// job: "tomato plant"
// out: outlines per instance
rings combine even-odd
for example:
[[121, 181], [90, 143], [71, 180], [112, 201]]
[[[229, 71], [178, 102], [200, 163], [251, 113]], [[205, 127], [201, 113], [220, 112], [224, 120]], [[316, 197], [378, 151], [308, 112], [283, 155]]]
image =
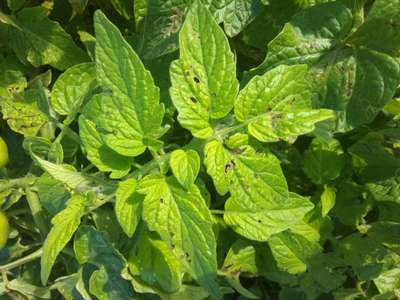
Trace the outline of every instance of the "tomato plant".
[[281, 299], [399, 299], [400, 292], [400, 0], [155, 0], [69, 1], [7, 0], [0, 4], [0, 299], [162, 299]]

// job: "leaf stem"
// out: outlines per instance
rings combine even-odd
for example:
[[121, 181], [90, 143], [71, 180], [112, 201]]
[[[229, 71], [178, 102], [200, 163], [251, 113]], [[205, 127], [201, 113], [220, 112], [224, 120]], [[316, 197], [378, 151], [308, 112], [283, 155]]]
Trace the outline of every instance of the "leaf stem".
[[59, 127], [63, 133], [63, 130], [67, 136], [68, 135], [71, 138], [77, 143], [80, 144], [81, 142], [79, 135], [74, 131], [67, 126], [61, 123], [57, 123], [57, 127]]
[[129, 175], [129, 178], [141, 178], [146, 175], [153, 170], [157, 168], [170, 157], [170, 153], [166, 153], [166, 154], [160, 156], [160, 155], [142, 166], [141, 168], [136, 170]]
[[48, 228], [44, 210], [43, 210], [38, 196], [36, 192], [32, 191], [29, 187], [26, 187], [25, 190], [26, 197], [34, 220], [40, 231], [42, 238], [46, 237], [48, 232]]
[[0, 192], [3, 192], [7, 190], [12, 188], [16, 188], [25, 187], [30, 184], [34, 177], [32, 176], [26, 176], [26, 177], [14, 179], [9, 180], [7, 183], [1, 185], [0, 188]]
[[217, 215], [224, 215], [225, 213], [225, 211], [223, 210], [210, 210], [211, 213]]
[[0, 272], [2, 272], [13, 269], [20, 266], [32, 261], [42, 256], [43, 252], [43, 249], [41, 248], [28, 255], [6, 265], [0, 266]]

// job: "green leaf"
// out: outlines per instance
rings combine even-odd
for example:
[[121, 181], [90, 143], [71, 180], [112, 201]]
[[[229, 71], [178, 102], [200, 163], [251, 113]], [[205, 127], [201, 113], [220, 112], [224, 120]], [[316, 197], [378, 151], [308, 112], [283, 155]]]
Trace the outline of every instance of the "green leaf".
[[310, 63], [318, 61], [322, 56], [334, 48], [336, 41], [345, 38], [350, 31], [352, 24], [352, 11], [341, 2], [337, 1], [335, 2], [330, 2], [314, 6], [300, 12], [288, 23], [284, 27], [280, 34], [268, 44], [268, 53], [264, 62], [254, 70], [257, 74], [261, 74], [279, 64], [291, 64]]
[[16, 11], [20, 9], [25, 4], [26, 0], [7, 0], [7, 4], [9, 8], [13, 11]]
[[363, 217], [367, 214], [368, 210], [368, 203], [363, 198], [363, 191], [362, 187], [352, 182], [343, 182], [337, 189], [335, 205], [332, 209], [332, 214], [336, 216], [343, 224], [351, 226], [355, 226], [361, 223]]
[[85, 10], [88, 3], [88, 0], [69, 0], [70, 5], [71, 5], [73, 10], [73, 14], [83, 14], [83, 13]]
[[399, 49], [400, 51], [400, 1], [398, 0], [389, 1], [381, 0], [376, 0], [371, 8], [365, 21], [352, 36], [347, 40], [351, 43], [377, 50], [391, 54], [400, 54]]
[[0, 104], [4, 120], [5, 119], [12, 130], [26, 136], [31, 136], [36, 135], [41, 128], [48, 119], [44, 112], [40, 111], [39, 104], [40, 98], [42, 94], [39, 89], [29, 89], [22, 93], [11, 96], [2, 97]]
[[53, 108], [58, 114], [67, 116], [72, 114], [72, 118], [68, 119], [72, 121], [74, 116], [77, 112], [88, 94], [96, 85], [95, 78], [96, 80], [95, 63], [83, 63], [69, 68], [59, 76], [54, 85], [51, 92], [51, 104]]
[[36, 67], [43, 65], [48, 64], [60, 70], [64, 70], [73, 65], [87, 61], [88, 58], [84, 51], [77, 47], [71, 38], [58, 23], [51, 20], [47, 17], [44, 7], [33, 7], [25, 8], [17, 13], [17, 23], [20, 29], [10, 28], [9, 35], [10, 46], [11, 46], [21, 61], [27, 61]]
[[26, 281], [21, 278], [17, 278], [6, 283], [2, 282], [0, 284], [0, 295], [3, 295], [2, 291], [3, 289], [3, 285], [6, 286], [5, 290], [9, 293], [12, 291], [14, 292], [18, 292], [18, 295], [23, 295], [29, 299], [51, 299], [51, 293], [50, 288], [46, 287], [40, 287], [33, 285]]
[[111, 274], [107, 272], [104, 266], [101, 266], [100, 269], [93, 272], [90, 278], [89, 285], [89, 289], [90, 293], [94, 295], [97, 299], [102, 300], [112, 300], [139, 299], [132, 296], [134, 295], [129, 285], [125, 284], [121, 286], [120, 278], [120, 274], [111, 273]]
[[53, 266], [59, 254], [69, 241], [79, 226], [81, 217], [84, 215], [85, 209], [86, 197], [79, 195], [73, 195], [67, 204], [67, 207], [55, 216], [52, 220], [53, 226], [46, 239], [43, 246], [43, 254], [41, 258], [41, 280], [44, 285], [46, 284]]
[[269, 43], [267, 56], [264, 62], [249, 74], [261, 74], [279, 64], [290, 64], [307, 63], [313, 66], [310, 70], [311, 77], [319, 91], [320, 107], [335, 109], [339, 115], [337, 129], [343, 131], [370, 122], [392, 97], [400, 80], [400, 67], [396, 60], [384, 53], [376, 51], [381, 49], [368, 49], [366, 45], [352, 44], [349, 38], [353, 24], [356, 23], [357, 14], [353, 15], [350, 8], [340, 1], [336, 1], [313, 6], [299, 13], [287, 24], [279, 35]]
[[133, 1], [117, 0], [111, 0], [111, 3], [115, 10], [122, 16], [126, 19], [129, 20], [133, 15], [133, 11], [134, 3]]
[[287, 184], [277, 159], [273, 154], [267, 153], [263, 154], [257, 153], [249, 146], [230, 151], [217, 141], [211, 141], [205, 147], [205, 164], [208, 172], [213, 179], [219, 193], [224, 194], [230, 190], [230, 197], [225, 204], [224, 221], [238, 233], [250, 239], [261, 241], [266, 241], [273, 234], [286, 230], [292, 225], [300, 221], [303, 217], [313, 206], [306, 198], [293, 194], [289, 194]]
[[322, 216], [325, 217], [334, 206], [335, 205], [336, 193], [336, 189], [330, 186], [324, 186], [324, 190], [321, 195], [321, 200]]
[[135, 179], [127, 179], [127, 180], [120, 182], [117, 189], [116, 194], [115, 213], [119, 223], [126, 234], [131, 238], [135, 232], [136, 228], [140, 221], [142, 212], [142, 208], [143, 196], [136, 192], [137, 182]]
[[172, 63], [170, 69], [172, 86], [170, 90], [172, 100], [179, 113], [178, 120], [183, 127], [191, 131], [194, 136], [200, 138], [206, 138], [213, 134], [212, 120], [223, 118], [231, 111], [239, 86], [236, 77], [236, 66], [234, 56], [230, 49], [228, 41], [222, 30], [215, 21], [212, 15], [200, 2], [196, 0], [191, 7], [179, 36], [180, 52], [180, 58]]
[[338, 249], [336, 250], [337, 254], [343, 258], [346, 264], [352, 267], [355, 273], [361, 281], [374, 279], [376, 278], [385, 271], [389, 270], [398, 265], [399, 256], [394, 253], [375, 240], [368, 237], [363, 236], [359, 233], [354, 233], [341, 240]]
[[224, 11], [224, 29], [228, 36], [232, 37], [238, 34], [261, 12], [261, 5], [260, 0], [232, 0], [226, 2], [229, 2]]
[[180, 289], [182, 273], [180, 269], [180, 264], [175, 255], [165, 242], [152, 237], [148, 232], [143, 233], [139, 242], [140, 246], [135, 248], [134, 252], [131, 253], [129, 260], [129, 270], [132, 275], [137, 276], [147, 284], [153, 287], [159, 288], [168, 293], [175, 293]]
[[36, 161], [43, 170], [47, 172], [53, 177], [68, 186], [69, 188], [77, 190], [86, 187], [90, 185], [90, 180], [81, 173], [76, 171], [74, 167], [70, 165], [62, 164], [55, 164], [48, 161], [42, 159], [35, 155], [36, 154], [31, 153], [32, 158]]
[[307, 264], [308, 260], [314, 256], [322, 250], [318, 243], [312, 242], [300, 235], [286, 231], [280, 233], [273, 236], [269, 239], [268, 243], [272, 251], [272, 253], [277, 262], [279, 267], [284, 270], [291, 274], [295, 274], [304, 273], [307, 268]]
[[381, 294], [394, 291], [400, 289], [400, 268], [394, 268], [392, 269], [381, 273], [378, 278], [374, 279], [374, 283]]
[[155, 231], [160, 234], [161, 238], [173, 249], [175, 254], [180, 261], [186, 265], [192, 276], [216, 299], [220, 299], [220, 293], [216, 279], [217, 279], [216, 242], [212, 228], [212, 217], [198, 188], [193, 184], [188, 190], [184, 190], [177, 181], [172, 178], [165, 179], [160, 175], [155, 174], [147, 176], [139, 182], [138, 192], [146, 194], [143, 206], [143, 218], [150, 230]]
[[256, 246], [252, 244], [247, 240], [239, 239], [232, 245], [227, 254], [224, 261], [223, 265], [222, 270], [233, 276], [237, 274], [244, 274], [252, 276], [255, 276], [263, 273], [268, 267], [265, 262], [263, 255], [263, 253], [267, 251], [265, 247]]
[[194, 183], [196, 179], [200, 169], [200, 158], [197, 152], [193, 150], [183, 150], [179, 149], [172, 152], [169, 163], [173, 173], [176, 178], [181, 185], [187, 189]]
[[89, 226], [81, 226], [75, 236], [74, 243], [74, 251], [77, 259], [80, 264], [88, 263], [96, 266], [99, 269], [92, 273], [90, 280], [90, 292], [100, 299], [105, 299], [109, 300], [114, 299], [119, 299], [123, 300], [128, 299], [136, 299], [132, 286], [128, 281], [122, 278], [121, 273], [125, 265], [123, 257], [111, 244], [104, 236], [102, 233]]
[[373, 182], [366, 184], [366, 188], [371, 195], [374, 200], [379, 202], [384, 201], [396, 202], [400, 204], [400, 177], [396, 176], [386, 180], [381, 181]]
[[266, 142], [272, 142], [281, 140], [292, 141], [298, 136], [313, 131], [316, 123], [334, 117], [333, 111], [325, 110], [313, 110], [313, 106], [311, 93], [311, 89], [307, 75], [307, 66], [303, 65], [287, 66], [282, 65], [268, 72], [262, 76], [257, 76], [253, 78], [239, 94], [235, 104], [235, 115], [238, 120], [248, 127], [249, 133], [261, 141]]
[[103, 93], [99, 95], [101, 103], [101, 114], [96, 117], [95, 121], [96, 127], [101, 133], [103, 141], [112, 149], [122, 155], [129, 156], [136, 156], [144, 152], [147, 147], [157, 147], [162, 143], [157, 139], [166, 131], [161, 125], [164, 114], [164, 106], [159, 103], [159, 90], [155, 85], [150, 73], [146, 70], [137, 55], [123, 37], [117, 27], [110, 22], [101, 11], [96, 11], [94, 18], [96, 38], [96, 54], [97, 80], [102, 87], [110, 89], [111, 93]]
[[399, 243], [400, 237], [400, 223], [392, 222], [375, 222], [369, 225], [366, 225], [367, 229], [366, 233], [370, 237], [375, 240], [381, 243], [386, 247], [399, 254], [400, 256], [400, 247]]
[[398, 171], [400, 167], [400, 158], [395, 155], [392, 150], [385, 146], [384, 137], [378, 134], [372, 133], [359, 140], [349, 148], [348, 152], [352, 155], [353, 165], [355, 171], [362, 182], [373, 182], [386, 180], [398, 175]]
[[304, 155], [303, 165], [303, 169], [307, 176], [316, 184], [321, 184], [326, 183], [335, 179], [339, 176], [345, 164], [345, 162], [342, 148], [338, 140], [333, 139], [328, 142], [326, 142], [319, 138], [314, 138]]
[[94, 95], [84, 108], [83, 113], [79, 118], [79, 133], [88, 159], [102, 172], [111, 172], [110, 178], [119, 178], [125, 176], [130, 170], [133, 158], [121, 155], [112, 149], [103, 141], [102, 136], [96, 127], [96, 121], [98, 121], [100, 115], [104, 113], [102, 109], [102, 103], [103, 97], [100, 95]]
[[67, 201], [71, 196], [69, 192], [65, 188], [63, 183], [51, 177], [48, 173], [44, 173], [43, 175], [39, 177], [35, 183], [40, 201], [41, 204], [50, 214], [52, 217], [58, 213], [64, 208]]
[[143, 1], [136, 1], [135, 8], [136, 21], [141, 35], [140, 40], [140, 54], [146, 59], [153, 59], [174, 51], [178, 48], [178, 34], [182, 26], [189, 2], [188, 0], [172, 0], [167, 2], [162, 0], [145, 0]]
[[4, 74], [0, 79], [0, 97], [9, 97], [13, 94], [23, 91], [27, 86], [27, 80], [24, 75], [26, 71], [26, 67], [21, 63], [15, 55], [6, 55], [0, 62], [0, 68]]

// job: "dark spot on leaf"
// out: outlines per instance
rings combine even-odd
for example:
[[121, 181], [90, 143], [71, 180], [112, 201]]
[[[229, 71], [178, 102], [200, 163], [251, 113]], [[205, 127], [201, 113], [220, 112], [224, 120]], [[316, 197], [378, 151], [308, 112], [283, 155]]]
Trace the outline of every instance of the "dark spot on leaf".
[[227, 173], [232, 166], [228, 163], [229, 164], [226, 164], [224, 168], [224, 172]]
[[262, 220], [259, 220], [256, 222], [261, 223], [262, 223]]
[[194, 97], [190, 97], [191, 102], [193, 103], [197, 103], [197, 99]]
[[236, 167], [236, 164], [234, 160], [231, 160], [231, 163], [233, 167]]
[[200, 83], [200, 79], [196, 76], [194, 76], [193, 79], [196, 83]]
[[164, 203], [164, 199], [162, 198], [160, 198], [160, 203]]
[[352, 95], [353, 89], [352, 82], [350, 79], [347, 83], [346, 95], [348, 96], [348, 97]]
[[244, 152], [244, 149], [240, 148], [236, 148], [231, 151], [233, 154], [240, 154]]

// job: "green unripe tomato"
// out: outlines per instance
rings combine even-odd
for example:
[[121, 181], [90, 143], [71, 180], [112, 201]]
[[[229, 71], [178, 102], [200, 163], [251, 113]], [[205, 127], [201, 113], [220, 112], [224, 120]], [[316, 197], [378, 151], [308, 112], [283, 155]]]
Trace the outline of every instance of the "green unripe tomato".
[[0, 169], [4, 168], [7, 164], [9, 160], [8, 152], [8, 148], [7, 145], [4, 140], [0, 137]]
[[5, 212], [0, 211], [0, 249], [3, 248], [6, 244], [9, 236], [10, 230], [10, 229], [7, 217], [4, 213]]

